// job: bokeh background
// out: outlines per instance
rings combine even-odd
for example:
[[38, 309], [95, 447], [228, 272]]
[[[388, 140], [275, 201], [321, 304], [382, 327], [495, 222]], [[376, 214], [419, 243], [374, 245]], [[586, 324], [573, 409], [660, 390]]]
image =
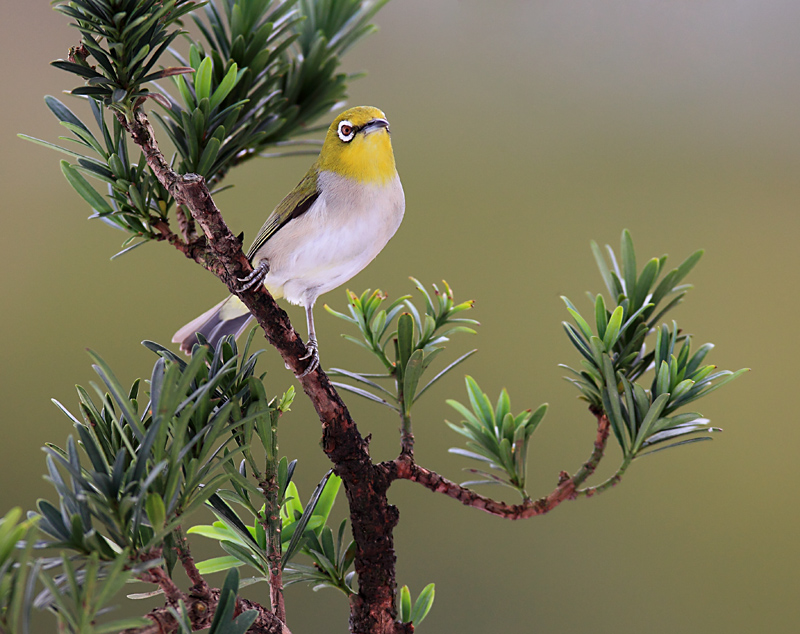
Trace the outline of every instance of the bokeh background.
[[[463, 373], [473, 374], [492, 397], [505, 385], [517, 411], [547, 400], [552, 406], [531, 450], [531, 493], [549, 493], [561, 469], [574, 471], [590, 452], [595, 425], [556, 365], [578, 361], [558, 322], [567, 317], [560, 294], [588, 308], [583, 292], [603, 290], [588, 247], [591, 239], [616, 246], [624, 226], [632, 230], [640, 261], [668, 252], [674, 265], [699, 247], [708, 251], [690, 280], [696, 288], [673, 316], [701, 342], [717, 344], [709, 360], [728, 370], [748, 366], [754, 371], [700, 403], [702, 412], [725, 431], [714, 440], [636, 461], [621, 485], [598, 498], [567, 503], [549, 515], [517, 524], [492, 518], [405, 482], [391, 488], [391, 498], [402, 510], [396, 534], [399, 579], [417, 593], [428, 581], [437, 583], [436, 603], [421, 632], [480, 634], [499, 631], [549, 633], [796, 632], [800, 630], [796, 406], [796, 330], [800, 193], [800, 4], [790, 0], [552, 1], [394, 0], [376, 17], [381, 30], [348, 54], [344, 68], [369, 74], [352, 85], [350, 104], [374, 104], [385, 110], [391, 122], [397, 160], [407, 196], [407, 216], [398, 234], [377, 260], [348, 285], [355, 290], [379, 287], [392, 296], [411, 292], [410, 274], [428, 283], [446, 278], [461, 299], [475, 298], [480, 333], [453, 342], [452, 356], [476, 345], [481, 351], [414, 409], [419, 462], [458, 480], [464, 462], [446, 451], [460, 440], [442, 421], [454, 417], [444, 398], [466, 399]], [[126, 383], [149, 373], [155, 357], [138, 344], [144, 338], [167, 342], [175, 329], [222, 297], [220, 283], [164, 245], [149, 245], [110, 263], [123, 238], [101, 223], [85, 221], [90, 211], [63, 180], [55, 153], [15, 138], [21, 131], [54, 141], [60, 130], [41, 98], [72, 87], [71, 78], [47, 65], [76, 42], [76, 34], [45, 0], [0, 4], [2, 230], [0, 234], [2, 361], [0, 368], [0, 511], [54, 495], [44, 479], [44, 442], [64, 443], [71, 426], [48, 399], [75, 406], [74, 384], [94, 381], [86, 347], [99, 351]], [[236, 186], [217, 200], [233, 229], [253, 237], [269, 209], [298, 181], [311, 158], [254, 161], [229, 177]], [[318, 447], [319, 423], [301, 398], [282, 428], [282, 451], [299, 459], [298, 484], [306, 494], [328, 466]], [[297, 633], [346, 631], [347, 605], [338, 595], [294, 586], [287, 591], [290, 626]], [[378, 459], [397, 450], [396, 421], [375, 405], [347, 398]], [[317, 310], [323, 364], [366, 370], [368, 356], [339, 338], [342, 323]], [[270, 391], [280, 392], [294, 381], [270, 353], [263, 362]], [[619, 453], [611, 449], [599, 475], [612, 474]], [[323, 299], [339, 309], [346, 303], [341, 289]], [[200, 557], [217, 554], [208, 544], [195, 543]], [[304, 333], [301, 311], [289, 310]]]

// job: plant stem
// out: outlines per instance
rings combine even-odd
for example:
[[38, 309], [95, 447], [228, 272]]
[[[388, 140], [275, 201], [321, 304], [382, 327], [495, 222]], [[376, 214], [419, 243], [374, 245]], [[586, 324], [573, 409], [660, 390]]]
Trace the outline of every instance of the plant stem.
[[566, 500], [575, 499], [577, 486], [593, 473], [602, 457], [610, 430], [608, 418], [600, 412], [593, 412], [597, 419], [597, 432], [592, 453], [589, 458], [572, 478], [565, 471], [560, 474], [558, 485], [548, 496], [535, 500], [526, 499], [522, 504], [512, 505], [481, 495], [415, 463], [413, 457], [399, 456], [394, 462], [384, 463], [392, 479], [405, 479], [416, 482], [435, 492], [444, 494], [465, 504], [506, 519], [524, 519], [547, 513]]
[[632, 458], [626, 458], [622, 463], [616, 473], [605, 481], [597, 486], [576, 490], [574, 494], [578, 495], [588, 497], [601, 493], [614, 486], [620, 482], [622, 477], [632, 461]]
[[265, 468], [264, 480], [260, 483], [264, 493], [267, 542], [267, 558], [270, 570], [269, 581], [272, 611], [282, 622], [286, 621], [282, 576], [282, 561], [281, 538], [282, 522], [280, 516], [278, 469], [277, 416], [270, 416], [270, 424], [272, 428], [270, 436], [271, 446], [267, 448], [267, 456]]
[[173, 533], [175, 540], [177, 554], [187, 575], [192, 582], [192, 590], [193, 594], [199, 597], [209, 597], [210, 589], [205, 579], [200, 574], [195, 564], [189, 548], [189, 546], [180, 526], [178, 526]]

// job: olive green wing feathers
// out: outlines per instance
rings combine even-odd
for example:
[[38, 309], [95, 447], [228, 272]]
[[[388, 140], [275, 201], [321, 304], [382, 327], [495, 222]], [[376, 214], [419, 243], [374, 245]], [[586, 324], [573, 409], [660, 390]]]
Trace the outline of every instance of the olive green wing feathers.
[[320, 195], [317, 185], [318, 181], [317, 175], [318, 173], [316, 163], [309, 170], [297, 186], [281, 201], [270, 215], [260, 230], [256, 238], [248, 251], [247, 256], [251, 260], [261, 247], [281, 228], [295, 218], [299, 217], [310, 208]]

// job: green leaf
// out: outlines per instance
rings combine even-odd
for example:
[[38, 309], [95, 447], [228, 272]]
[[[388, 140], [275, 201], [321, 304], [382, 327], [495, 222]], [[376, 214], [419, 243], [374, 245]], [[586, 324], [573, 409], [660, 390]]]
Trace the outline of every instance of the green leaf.
[[677, 274], [673, 282], [675, 285], [679, 284], [694, 267], [704, 254], [704, 250], [700, 249], [689, 256], [677, 269]]
[[635, 292], [636, 280], [636, 261], [632, 239], [629, 231], [625, 228], [622, 233], [621, 240], [622, 271], [625, 284], [625, 293], [628, 298], [632, 298]]
[[[382, 392], [394, 400], [396, 400], [394, 395], [388, 390], [364, 375], [338, 368], [331, 368], [327, 371], [329, 376], [344, 376], [369, 386]], [[388, 378], [392, 375], [382, 375], [386, 378]]]
[[342, 482], [341, 478], [330, 472], [327, 482], [325, 483], [314, 508], [313, 515], [320, 518], [322, 523], [326, 523], [333, 506]]
[[[608, 322], [608, 316], [603, 297], [600, 293], [595, 297], [595, 318], [597, 330], [597, 336], [602, 339], [605, 335]], [[585, 338], [590, 339], [591, 334]]]
[[657, 277], [659, 272], [659, 258], [652, 258], [645, 266], [636, 284], [635, 292], [631, 308], [635, 309], [643, 305], [653, 283]]
[[473, 349], [460, 357], [447, 366], [435, 376], [419, 391], [414, 400], [418, 400], [426, 390], [447, 373], [468, 358], [477, 351], [477, 349]]
[[23, 134], [17, 134], [18, 137], [42, 146], [62, 152], [68, 155], [76, 157], [80, 159], [86, 158], [83, 154], [57, 145], [50, 142]]
[[483, 393], [475, 380], [470, 376], [465, 377], [468, 395], [474, 412], [485, 425], [490, 427], [496, 424], [493, 409], [487, 396]]
[[609, 292], [612, 299], [617, 297], [618, 293], [616, 286], [601, 250], [597, 243], [594, 241], [590, 242], [591, 249], [602, 278]]
[[203, 575], [214, 573], [230, 569], [232, 567], [236, 567], [244, 565], [244, 563], [235, 557], [228, 555], [203, 561], [196, 564], [198, 571]]
[[383, 405], [395, 411], [399, 412], [399, 408], [385, 400], [363, 389], [343, 383], [331, 381], [331, 384], [338, 388], [351, 392], [372, 401]]
[[404, 585], [401, 589], [400, 595], [399, 616], [399, 620], [404, 623], [410, 622], [412, 609], [410, 592], [408, 586]]
[[424, 355], [423, 350], [417, 349], [411, 355], [406, 365], [403, 375], [403, 389], [404, 411], [409, 412], [415, 399], [416, 390], [420, 379], [424, 371], [423, 359]]
[[606, 354], [602, 354], [602, 361], [603, 363], [602, 367], [605, 386], [603, 393], [604, 408], [620, 443], [624, 451], [627, 452], [627, 441], [624, 432], [624, 420], [622, 416], [616, 377], [611, 360]]
[[398, 319], [397, 341], [398, 349], [398, 366], [404, 371], [414, 347], [414, 324], [413, 317], [408, 313], [402, 313]]
[[207, 56], [202, 61], [195, 75], [195, 92], [198, 103], [204, 99], [210, 99], [211, 95], [211, 86], [213, 70], [213, 62], [211, 58]]
[[332, 474], [332, 471], [328, 471], [316, 487], [304, 509], [302, 515], [297, 521], [297, 525], [295, 531], [289, 544], [282, 554], [282, 567], [285, 567], [300, 547], [303, 539], [306, 527], [314, 512], [327, 483]]
[[455, 409], [465, 418], [467, 422], [474, 426], [475, 428], [479, 428], [483, 427], [482, 422], [471, 412], [463, 405], [459, 402], [452, 399], [447, 399], [446, 403]]
[[70, 165], [68, 161], [62, 159], [61, 164], [62, 172], [72, 187], [91, 207], [101, 214], [110, 214], [114, 211], [103, 196], [97, 192], [75, 168]]
[[574, 309], [568, 306], [567, 309], [572, 316], [583, 335], [588, 339], [594, 334], [588, 324], [580, 314]]
[[103, 147], [101, 146], [92, 133], [85, 130], [85, 126], [81, 125], [77, 125], [69, 122], [62, 121], [60, 124], [75, 134], [80, 139], [78, 142], [82, 142], [93, 150], [101, 157], [105, 160], [107, 155]]
[[586, 341], [581, 336], [576, 328], [567, 322], [561, 322], [571, 342], [576, 348], [586, 359], [596, 365], [596, 362], [593, 356], [592, 351]]
[[638, 452], [645, 440], [647, 439], [665, 407], [668, 402], [670, 397], [669, 393], [661, 393], [652, 404], [643, 420], [640, 428], [633, 445], [631, 452], [634, 456]]
[[236, 62], [233, 62], [225, 76], [216, 89], [210, 99], [210, 106], [212, 110], [216, 109], [228, 95], [235, 86], [239, 79], [238, 68]]
[[210, 178], [211, 174], [210, 171], [219, 154], [221, 143], [219, 139], [212, 137], [208, 141], [198, 162], [196, 173]]
[[624, 311], [622, 306], [618, 306], [613, 312], [609, 320], [603, 340], [604, 345], [606, 350], [610, 352], [613, 348], [617, 341], [622, 321]]
[[147, 495], [146, 502], [146, 512], [151, 525], [156, 532], [160, 531], [164, 525], [166, 517], [166, 511], [162, 497], [156, 493], [151, 493]]
[[90, 133], [89, 129], [82, 122], [71, 110], [60, 101], [54, 97], [48, 95], [44, 98], [47, 106], [60, 121], [67, 122], [82, 128], [85, 132]]
[[658, 395], [662, 395], [670, 392], [670, 368], [666, 361], [662, 361], [657, 374], [656, 386]]
[[435, 583], [430, 583], [423, 588], [418, 597], [411, 612], [411, 622], [416, 626], [422, 623], [429, 612], [433, 604], [435, 596]]

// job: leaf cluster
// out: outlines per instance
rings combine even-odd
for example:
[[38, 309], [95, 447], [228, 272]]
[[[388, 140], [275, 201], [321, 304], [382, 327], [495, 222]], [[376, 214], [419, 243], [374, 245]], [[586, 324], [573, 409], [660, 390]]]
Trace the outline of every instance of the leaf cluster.
[[53, 576], [43, 573], [38, 576], [45, 588], [36, 598], [33, 605], [38, 608], [46, 608], [57, 615], [62, 631], [78, 634], [109, 634], [130, 628], [141, 628], [153, 623], [149, 619], [138, 617], [126, 618], [108, 622], [98, 623], [98, 617], [108, 611], [107, 605], [136, 574], [146, 569], [147, 565], [128, 566], [127, 551], [122, 551], [114, 561], [102, 561], [100, 553], [94, 552], [82, 559], [78, 566], [66, 553], [52, 559], [47, 567], [58, 565], [62, 573]]
[[[162, 89], [161, 95], [168, 112], [162, 116], [157, 113], [179, 153], [178, 171], [202, 174], [211, 183], [218, 182], [232, 166], [271, 147], [293, 145], [317, 145], [312, 141], [288, 141], [293, 137], [315, 131], [311, 124], [346, 97], [347, 74], [337, 73], [341, 55], [355, 42], [375, 29], [369, 22], [386, 1], [343, 0], [315, 2], [252, 0], [212, 0], [203, 7], [204, 20], [195, 12], [191, 16], [203, 39], [193, 42], [186, 59], [173, 52], [183, 65], [194, 70], [194, 74], [173, 76], [177, 97]], [[315, 148], [299, 152], [316, 154]]]
[[[131, 160], [126, 141], [126, 133], [119, 121], [113, 117], [109, 127], [98, 101], [88, 100], [99, 133], [97, 137], [67, 106], [53, 96], [46, 96], [45, 103], [61, 124], [71, 135], [59, 137], [66, 145], [60, 145], [25, 135], [20, 137], [61, 152], [78, 159], [74, 164], [61, 160], [62, 173], [73, 188], [95, 212], [90, 218], [99, 218], [111, 226], [131, 234], [122, 253], [159, 236], [159, 231], [154, 225], [166, 219], [172, 200], [167, 191], [148, 168], [143, 153], [139, 154], [137, 163]], [[86, 175], [107, 184], [107, 195], [103, 195], [87, 180]], [[141, 237], [145, 240], [129, 245]]]
[[430, 583], [423, 588], [412, 607], [410, 590], [407, 585], [402, 586], [400, 593], [400, 601], [398, 619], [404, 623], [413, 623], [415, 631], [425, 618], [430, 610], [433, 604], [435, 596], [435, 583]]
[[[315, 589], [322, 587], [334, 587], [348, 595], [353, 594], [352, 580], [354, 572], [350, 571], [355, 555], [355, 547], [352, 541], [344, 542], [346, 520], [339, 525], [336, 539], [327, 523], [341, 484], [341, 479], [330, 472], [324, 476], [304, 506], [293, 482], [281, 483], [281, 565], [284, 570], [283, 585], [305, 582], [314, 584]], [[257, 574], [246, 581], [245, 585], [269, 580], [269, 561], [267, 524], [264, 507], [258, 512], [245, 505], [235, 492], [220, 489], [217, 495], [211, 497], [208, 503], [219, 520], [210, 525], [195, 525], [187, 532], [216, 540], [227, 554], [198, 563], [198, 569], [203, 575], [244, 565], [251, 566]], [[247, 525], [227, 502], [238, 502], [249, 511], [254, 519], [252, 525]], [[310, 557], [313, 565], [300, 564], [293, 561], [298, 553]]]
[[[70, 184], [100, 218], [131, 235], [125, 246], [131, 248], [163, 235], [156, 225], [165, 220], [175, 202], [140, 156], [134, 164], [128, 155], [124, 130], [115, 116], [111, 126], [104, 121], [104, 108], [129, 119], [149, 96], [165, 110], [155, 114], [178, 151], [172, 166], [179, 173], [199, 173], [211, 184], [219, 183], [233, 166], [272, 147], [301, 146], [300, 153], [316, 153], [319, 142], [294, 138], [321, 130], [311, 124], [346, 98], [346, 85], [351, 76], [337, 72], [343, 52], [374, 29], [370, 21], [387, 0], [326, 0], [315, 2], [295, 0], [213, 0], [204, 3], [191, 0], [74, 0], [56, 4], [56, 9], [74, 19], [83, 43], [71, 51], [70, 59], [52, 62], [56, 67], [84, 78], [87, 84], [71, 91], [89, 102], [96, 125], [96, 132], [54, 97], [47, 97], [46, 103], [69, 133], [64, 146], [21, 135], [28, 139], [76, 157], [77, 163], [62, 162], [62, 171]], [[189, 14], [201, 36], [190, 44], [187, 60], [173, 46], [180, 33], [180, 19]], [[156, 68], [158, 61], [168, 51], [182, 65]], [[107, 184], [106, 195], [89, 183], [87, 175]], [[156, 82], [170, 77], [174, 83], [172, 92]], [[271, 155], [298, 153], [290, 148]]]
[[22, 520], [22, 509], [16, 507], [8, 511], [0, 520], [0, 631], [28, 634], [30, 626], [30, 610], [33, 599], [34, 585], [41, 566], [32, 564], [30, 560], [36, 533], [36, 519]]
[[[611, 247], [606, 246], [608, 263], [597, 245], [592, 243], [595, 260], [615, 306], [610, 312], [602, 294], [589, 296], [594, 308], [593, 327], [567, 298], [563, 298], [575, 324], [563, 323], [570, 340], [583, 357], [580, 371], [563, 365], [571, 374], [567, 379], [575, 385], [594, 411], [606, 413], [627, 462], [656, 445], [688, 435], [714, 431], [697, 412], [675, 414], [676, 410], [706, 395], [742, 374], [746, 369], [735, 371], [715, 371], [715, 366], [702, 364], [713, 344], [704, 344], [692, 355], [690, 336], [681, 332], [676, 322], [658, 325], [662, 317], [681, 302], [690, 286], [681, 283], [704, 253], [698, 250], [676, 268], [665, 273], [667, 256], [650, 259], [638, 273], [631, 234], [625, 229], [621, 239], [621, 267]], [[641, 381], [648, 369], [655, 372], [649, 388], [642, 386]], [[711, 438], [704, 436], [680, 441], [661, 448], [665, 448]], [[655, 334], [655, 346], [648, 351], [647, 340]]]
[[450, 448], [449, 452], [482, 462], [483, 469], [466, 469], [485, 478], [462, 483], [462, 487], [481, 484], [501, 484], [517, 490], [525, 501], [530, 499], [525, 489], [527, 466], [527, 453], [531, 436], [541, 422], [547, 410], [547, 404], [542, 404], [534, 411], [526, 410], [516, 415], [512, 414], [508, 392], [503, 388], [494, 407], [472, 377], [466, 376], [466, 384], [471, 410], [452, 398], [446, 402], [463, 417], [460, 426], [446, 421], [449, 427], [466, 438], [468, 449]]
[[[69, 436], [65, 450], [51, 444], [46, 447], [49, 478], [60, 498], [57, 506], [45, 500], [39, 500], [40, 530], [51, 538], [50, 545], [70, 549], [87, 556], [96, 553], [104, 560], [114, 560], [122, 549], [129, 549], [133, 558], [165, 545], [165, 556], [171, 570], [172, 534], [184, 515], [200, 507], [229, 477], [227, 472], [219, 473], [248, 447], [241, 442], [242, 428], [253, 424], [252, 404], [263, 397], [253, 386], [262, 384], [254, 374], [256, 355], [238, 357], [235, 343], [228, 338], [215, 349], [197, 345], [188, 364], [160, 345], [145, 341], [145, 345], [160, 353], [151, 373], [149, 397], [142, 408], [139, 401], [140, 381], [135, 381], [130, 389], [125, 391], [107, 364], [98, 355], [91, 353], [102, 385], [91, 384], [96, 394], [94, 398], [82, 387], [78, 387], [80, 417], [56, 403], [74, 424], [78, 437]], [[81, 453], [89, 464], [82, 464]]]
[[[81, 34], [81, 44], [71, 49], [69, 59], [51, 62], [55, 67], [83, 78], [86, 84], [72, 90], [72, 94], [91, 97], [110, 109], [128, 115], [148, 97], [153, 96], [143, 84], [177, 73], [190, 71], [180, 68], [154, 69], [161, 56], [180, 33], [180, 18], [195, 9], [201, 4], [193, 0], [71, 0], [54, 4], [56, 10], [74, 20], [74, 24]], [[89, 58], [97, 64], [90, 64]]]
[[[445, 281], [441, 292], [435, 284], [431, 294], [417, 279], [411, 278], [424, 300], [424, 313], [411, 300], [411, 296], [402, 296], [383, 307], [387, 298], [379, 290], [372, 292], [367, 290], [359, 296], [347, 290], [349, 316], [325, 306], [329, 313], [357, 327], [361, 337], [342, 335], [348, 340], [368, 350], [380, 361], [386, 372], [377, 374], [363, 373], [337, 368], [330, 369], [330, 375], [345, 377], [373, 389], [373, 391], [349, 384], [336, 382], [336, 386], [388, 407], [406, 418], [415, 402], [439, 379], [473, 354], [476, 350], [466, 353], [448, 365], [419, 389], [421, 379], [452, 334], [461, 332], [474, 334], [475, 330], [470, 326], [479, 324], [475, 320], [456, 316], [472, 307], [473, 301], [468, 301], [456, 304], [452, 290]], [[377, 380], [393, 381], [393, 389], [380, 385]]]

